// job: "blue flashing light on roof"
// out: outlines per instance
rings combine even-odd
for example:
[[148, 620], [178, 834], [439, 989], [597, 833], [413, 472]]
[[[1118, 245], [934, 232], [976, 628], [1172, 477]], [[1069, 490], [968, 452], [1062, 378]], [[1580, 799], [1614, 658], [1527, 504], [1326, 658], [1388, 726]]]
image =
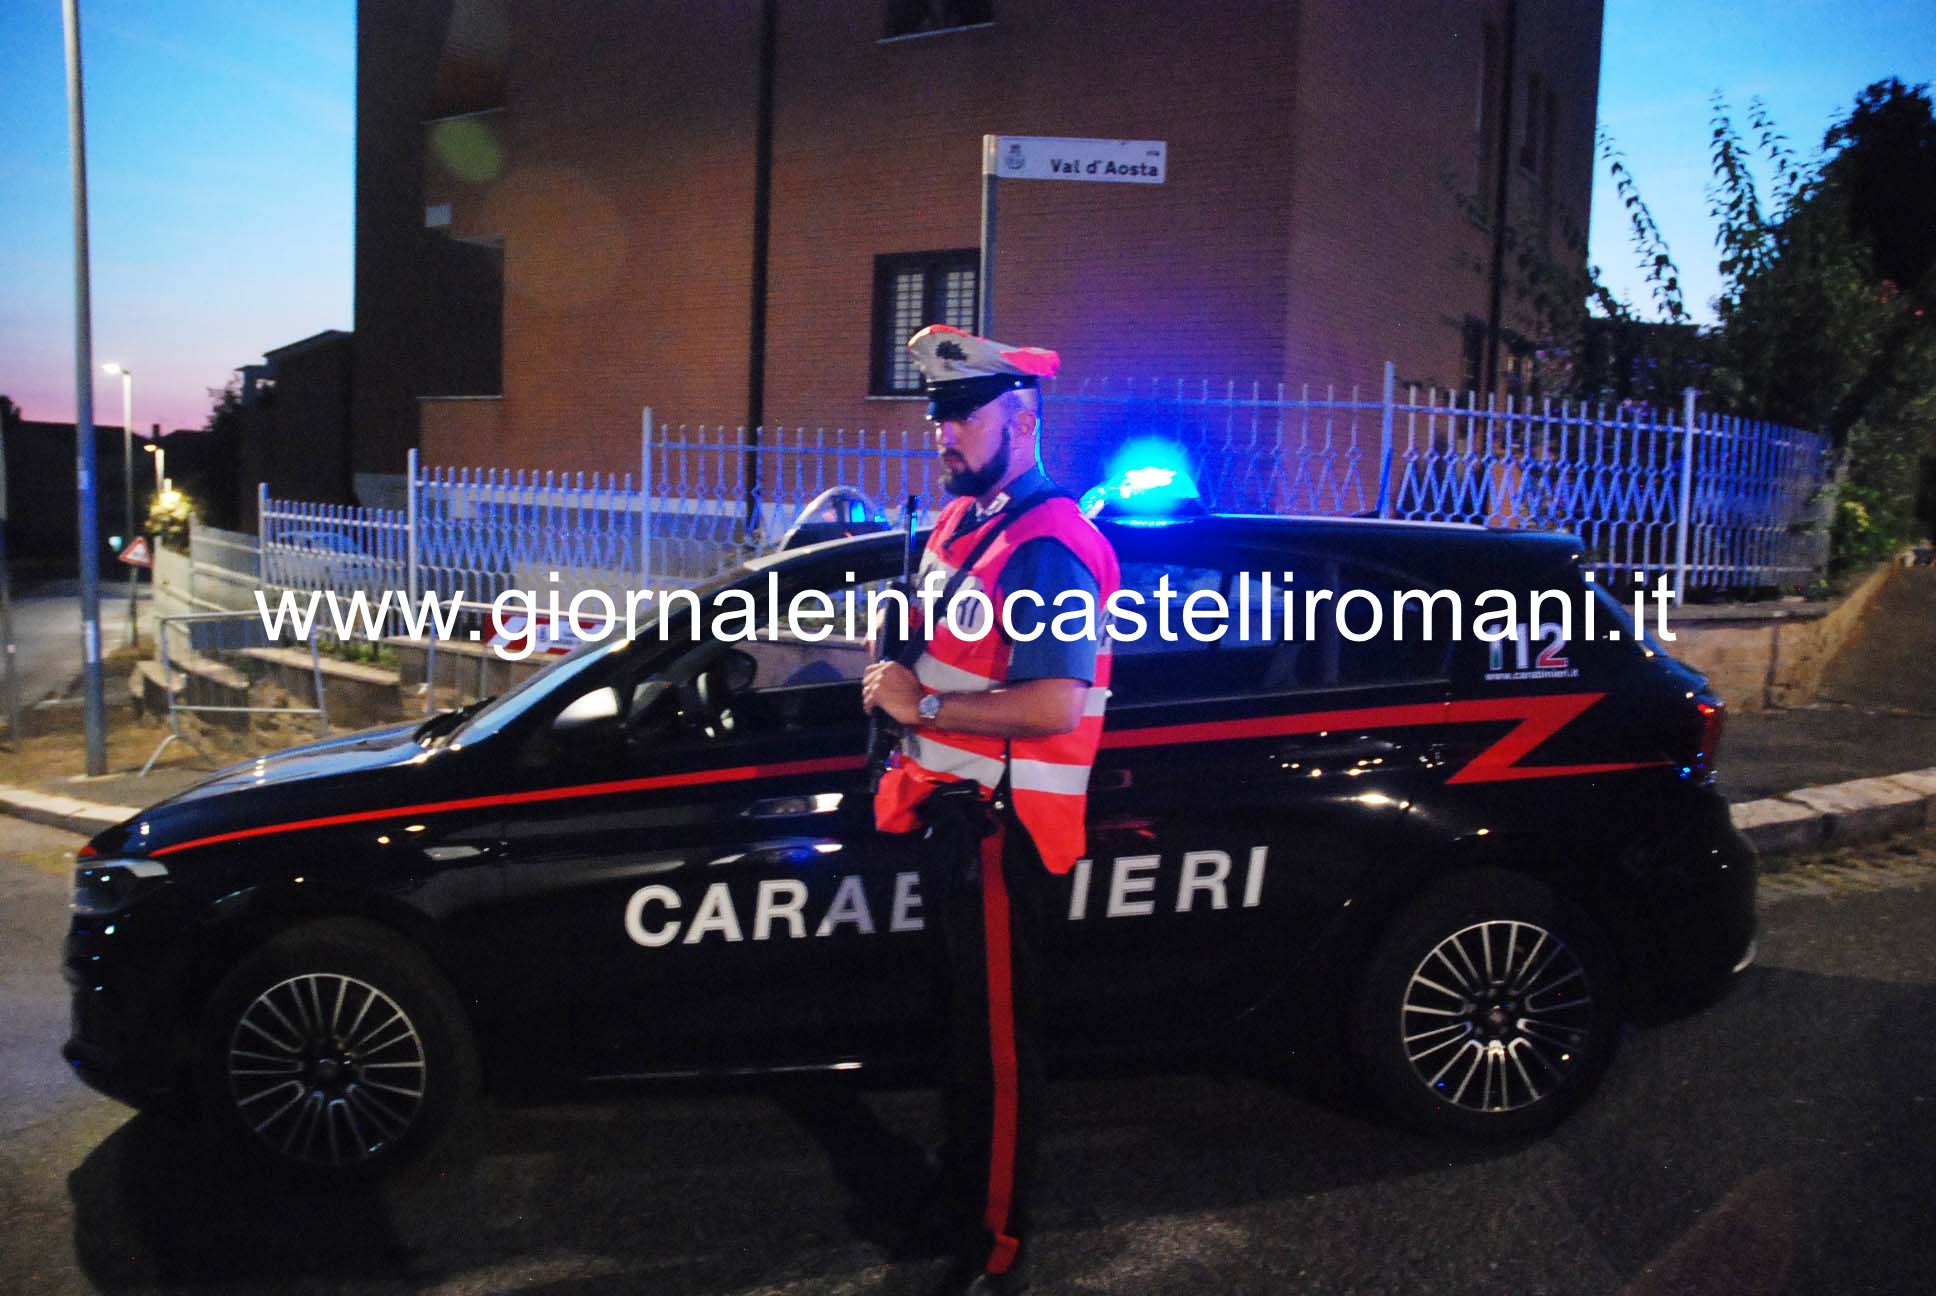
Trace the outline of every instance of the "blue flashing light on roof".
[[1174, 517], [1201, 514], [1204, 510], [1185, 455], [1173, 443], [1146, 438], [1126, 445], [1112, 460], [1108, 478], [1081, 496], [1080, 506], [1086, 517], [1102, 516], [1156, 521]]

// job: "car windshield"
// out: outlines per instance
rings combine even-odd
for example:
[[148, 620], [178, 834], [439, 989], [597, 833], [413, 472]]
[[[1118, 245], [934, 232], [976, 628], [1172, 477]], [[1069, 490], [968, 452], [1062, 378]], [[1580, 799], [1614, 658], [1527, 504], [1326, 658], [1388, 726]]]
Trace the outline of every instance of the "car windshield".
[[[668, 661], [699, 641], [701, 628], [712, 624], [716, 602], [724, 591], [758, 581], [763, 601], [768, 574], [778, 569], [776, 593], [785, 600], [798, 588], [835, 588], [854, 580], [853, 569], [870, 570], [900, 557], [902, 538], [890, 534], [861, 540], [842, 538], [755, 558], [691, 589], [701, 614], [698, 623], [680, 632], [677, 627], [661, 630], [663, 607], [655, 598], [643, 611], [645, 615], [632, 628], [635, 638], [583, 644], [530, 676], [455, 727], [444, 740], [453, 746], [478, 741], [503, 729], [537, 703], [591, 670], [607, 653], [625, 651], [635, 642], [652, 639]], [[891, 568], [865, 579], [884, 579]]]

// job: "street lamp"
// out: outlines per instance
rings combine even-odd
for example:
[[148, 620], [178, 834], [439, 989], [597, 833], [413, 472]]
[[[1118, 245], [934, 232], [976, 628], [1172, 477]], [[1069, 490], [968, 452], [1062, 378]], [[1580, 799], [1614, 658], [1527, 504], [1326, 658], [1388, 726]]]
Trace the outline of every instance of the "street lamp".
[[[120, 376], [122, 383], [124, 416], [123, 425], [124, 527], [123, 534], [131, 544], [135, 535], [133, 491], [132, 429], [132, 406], [133, 372], [117, 362], [106, 362], [103, 367], [107, 374]], [[130, 645], [138, 647], [137, 606], [138, 568], [129, 564], [129, 599], [128, 610]]]
[[154, 464], [155, 474], [155, 491], [158, 496], [167, 489], [164, 469], [165, 459], [165, 449], [156, 439], [152, 439], [143, 447], [146, 452], [155, 456]]

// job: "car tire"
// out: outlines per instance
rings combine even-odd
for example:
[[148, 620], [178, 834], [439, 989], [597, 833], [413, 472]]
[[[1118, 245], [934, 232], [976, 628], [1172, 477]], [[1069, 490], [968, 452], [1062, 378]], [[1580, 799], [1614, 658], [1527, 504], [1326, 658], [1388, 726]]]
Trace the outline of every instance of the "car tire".
[[430, 1151], [477, 1092], [479, 1068], [466, 1014], [450, 984], [422, 953], [385, 927], [355, 918], [312, 921], [280, 933], [243, 958], [216, 986], [203, 1012], [195, 1053], [196, 1087], [206, 1116], [223, 1136], [252, 1160], [306, 1178], [325, 1180], [376, 1177]]
[[1587, 914], [1532, 878], [1499, 870], [1477, 870], [1448, 879], [1416, 899], [1393, 920], [1365, 966], [1351, 1016], [1354, 1048], [1365, 1081], [1395, 1116], [1421, 1131], [1492, 1142], [1548, 1131], [1589, 1095], [1612, 1059], [1622, 1025], [1618, 972], [1609, 944]]

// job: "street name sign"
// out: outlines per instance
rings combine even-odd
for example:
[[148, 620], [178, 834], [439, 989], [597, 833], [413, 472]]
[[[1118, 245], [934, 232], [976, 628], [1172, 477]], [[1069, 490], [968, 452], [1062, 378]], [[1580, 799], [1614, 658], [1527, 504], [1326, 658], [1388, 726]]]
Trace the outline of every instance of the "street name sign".
[[1089, 182], [1163, 184], [1166, 171], [1166, 141], [1010, 136], [987, 136], [989, 147], [984, 148], [983, 175], [1006, 180], [1055, 180]]

